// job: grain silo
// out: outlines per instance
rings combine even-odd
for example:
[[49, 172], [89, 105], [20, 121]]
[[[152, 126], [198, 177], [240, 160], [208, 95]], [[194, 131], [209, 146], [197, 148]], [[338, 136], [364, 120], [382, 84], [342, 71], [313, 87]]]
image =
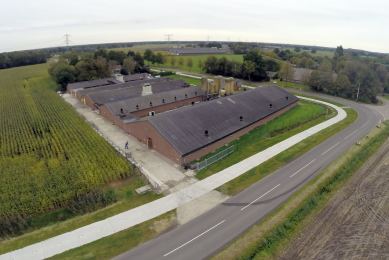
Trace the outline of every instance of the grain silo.
[[230, 80], [230, 88], [231, 94], [234, 94], [234, 84], [235, 86], [234, 82], [235, 82], [234, 78], [231, 77]]
[[223, 89], [224, 87], [225, 89], [225, 78], [223, 76], [219, 76], [219, 90]]
[[221, 89], [220, 92], [220, 96], [223, 97], [225, 96], [226, 92], [224, 89]]
[[208, 82], [207, 77], [202, 77], [201, 80], [201, 90], [204, 95], [207, 91], [208, 89]]
[[230, 78], [225, 78], [225, 94], [227, 95], [231, 95], [230, 80]]
[[219, 91], [220, 81], [219, 77], [217, 76], [214, 77], [214, 82], [215, 86], [214, 91], [213, 93], [217, 93]]

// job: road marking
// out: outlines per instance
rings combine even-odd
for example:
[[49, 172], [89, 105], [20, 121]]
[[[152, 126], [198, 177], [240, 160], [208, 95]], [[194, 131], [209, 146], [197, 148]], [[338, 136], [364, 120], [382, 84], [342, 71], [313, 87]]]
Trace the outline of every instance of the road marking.
[[261, 196], [255, 200], [253, 201], [249, 204], [242, 208], [241, 210], [243, 210], [249, 206], [254, 203], [261, 198], [276, 188], [281, 184], [279, 184], [273, 188]]
[[362, 126], [361, 127], [361, 128], [365, 126], [369, 121], [367, 122]]
[[179, 247], [164, 255], [165, 256], [166, 256], [172, 253], [177, 250], [193, 241], [203, 235], [216, 227], [226, 221], [224, 220], [222, 221], [216, 225], [204, 232], [191, 240], [187, 242]]
[[333, 148], [341, 142], [339, 142], [333, 146], [326, 151], [321, 155], [323, 155], [329, 151]]
[[313, 162], [315, 161], [315, 159], [302, 168], [295, 173], [290, 176], [291, 177], [292, 177], [299, 172], [305, 168]]
[[355, 131], [343, 139], [346, 139], [356, 132], [359, 130], [357, 130]]

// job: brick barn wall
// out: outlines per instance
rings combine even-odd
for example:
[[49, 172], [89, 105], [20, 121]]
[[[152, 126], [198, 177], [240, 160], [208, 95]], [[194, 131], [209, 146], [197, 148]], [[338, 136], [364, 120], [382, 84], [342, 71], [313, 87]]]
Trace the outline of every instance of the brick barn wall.
[[97, 108], [89, 97], [90, 96], [85, 96], [85, 104], [92, 109], [97, 109]]
[[193, 104], [191, 103], [193, 102], [197, 102], [202, 100], [202, 99], [201, 95], [200, 97], [196, 97], [190, 98], [183, 100], [167, 104], [158, 106], [152, 106], [149, 108], [137, 111], [132, 112], [132, 114], [138, 117], [148, 116], [149, 114], [149, 112], [153, 111], [156, 113], [164, 112], [170, 110], [174, 109], [176, 107], [180, 107]]
[[152, 125], [149, 121], [142, 121], [140, 122], [126, 124], [125, 128], [127, 129], [127, 133], [135, 137], [138, 141], [143, 143], [147, 146], [147, 139], [151, 137], [153, 149], [174, 162], [180, 165], [182, 159], [180, 155], [161, 135]]

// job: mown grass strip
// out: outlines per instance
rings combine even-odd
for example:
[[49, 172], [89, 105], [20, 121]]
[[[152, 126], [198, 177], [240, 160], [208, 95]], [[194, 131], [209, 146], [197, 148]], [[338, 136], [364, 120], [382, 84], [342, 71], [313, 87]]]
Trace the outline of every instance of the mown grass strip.
[[360, 149], [355, 155], [344, 163], [336, 173], [328, 178], [320, 185], [294, 210], [287, 216], [286, 220], [272, 229], [261, 239], [253, 243], [253, 245], [244, 250], [238, 259], [242, 260], [263, 259], [267, 258], [274, 254], [279, 246], [285, 241], [292, 237], [295, 232], [301, 227], [304, 220], [319, 206], [324, 207], [326, 202], [335, 194], [334, 190], [339, 188], [343, 184], [355, 173], [361, 168], [365, 161], [367, 161], [380, 147], [388, 137], [389, 133], [389, 127], [385, 127], [381, 133], [370, 139], [364, 149]]

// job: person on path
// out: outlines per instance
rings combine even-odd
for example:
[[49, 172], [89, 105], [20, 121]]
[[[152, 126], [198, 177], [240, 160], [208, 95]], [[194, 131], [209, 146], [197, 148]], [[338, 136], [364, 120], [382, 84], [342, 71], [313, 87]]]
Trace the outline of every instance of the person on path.
[[128, 149], [128, 140], [125, 145], [125, 149]]

